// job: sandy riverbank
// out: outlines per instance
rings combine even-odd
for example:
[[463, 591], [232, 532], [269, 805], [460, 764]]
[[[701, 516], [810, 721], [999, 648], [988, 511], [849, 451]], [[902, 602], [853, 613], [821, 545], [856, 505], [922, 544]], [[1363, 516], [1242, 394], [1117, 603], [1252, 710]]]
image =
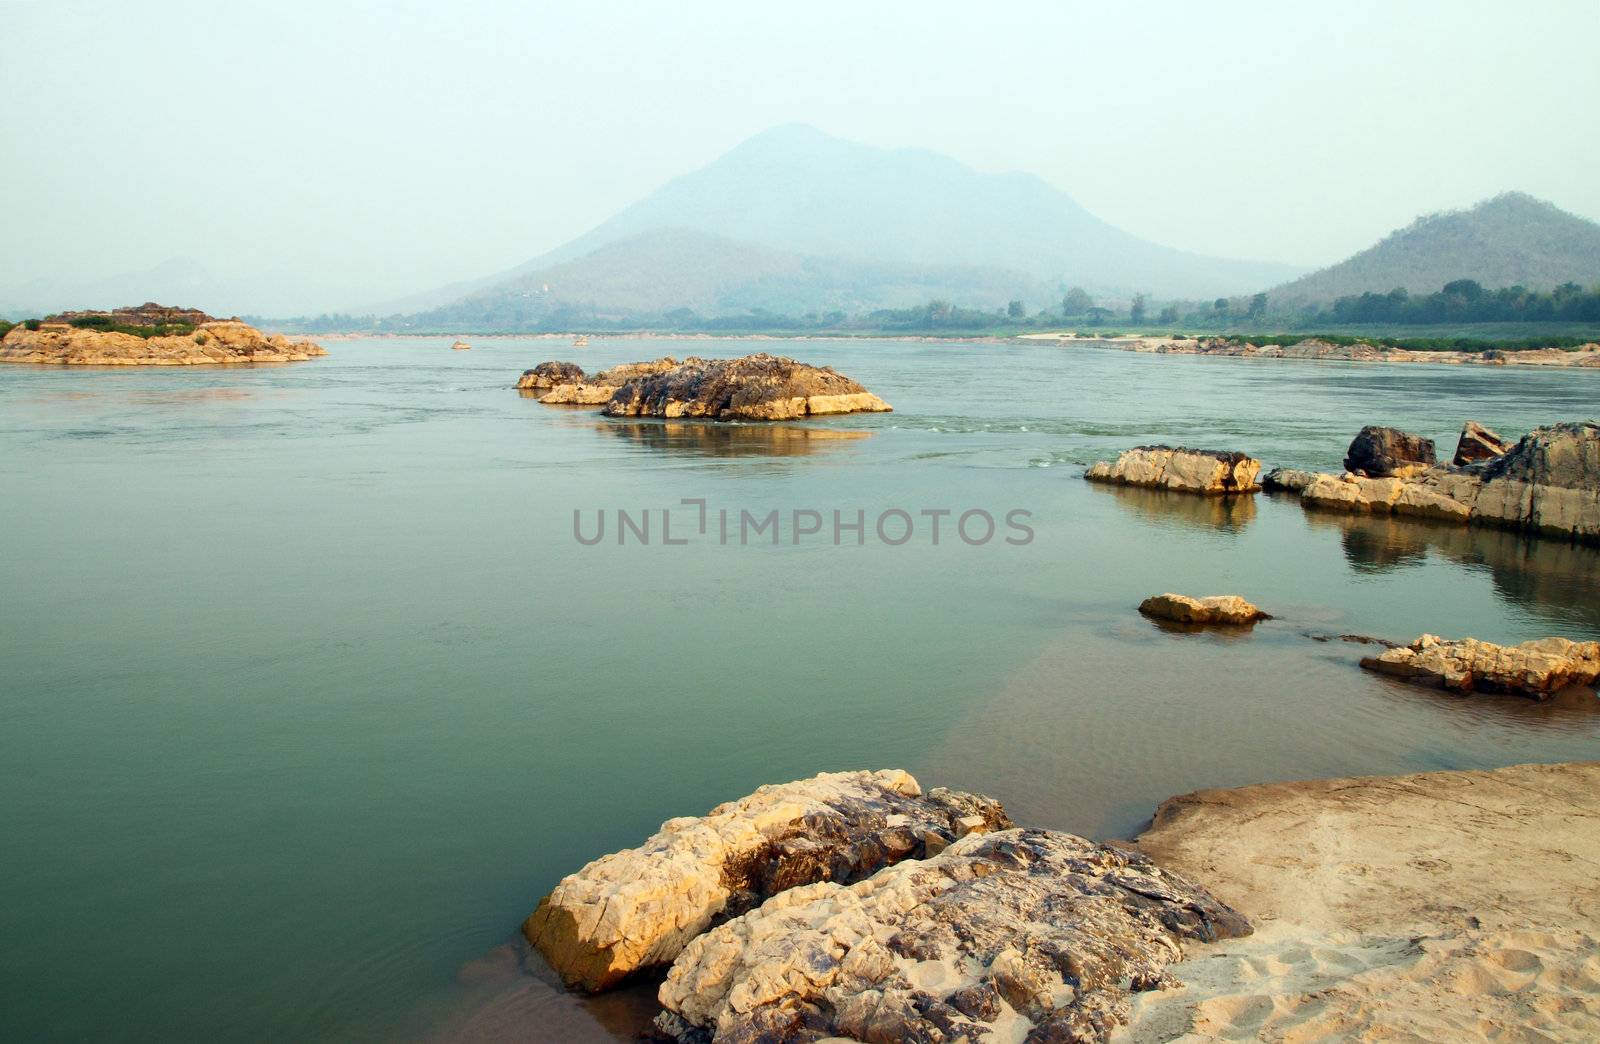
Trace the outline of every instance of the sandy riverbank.
[[1191, 355], [1232, 358], [1385, 363], [1418, 363], [1440, 365], [1478, 365], [1600, 369], [1600, 344], [1587, 344], [1575, 349], [1546, 348], [1522, 350], [1446, 351], [1409, 350], [1362, 342], [1345, 345], [1311, 338], [1286, 346], [1235, 342], [1217, 338], [1181, 338], [1150, 336], [1121, 336], [1102, 338], [1076, 338], [1071, 334], [1021, 334], [1016, 340], [1034, 343], [1056, 343], [1155, 354]]
[[1121, 1039], [1143, 1043], [1179, 1039], [1600, 1040], [1600, 763], [1517, 766], [1496, 770], [1313, 781], [1196, 792], [1166, 801], [1136, 845], [1164, 865], [1204, 882], [1216, 896], [1252, 918], [1258, 932], [1249, 938], [1194, 949], [1172, 970], [1184, 988], [1136, 995], [1133, 1023]]

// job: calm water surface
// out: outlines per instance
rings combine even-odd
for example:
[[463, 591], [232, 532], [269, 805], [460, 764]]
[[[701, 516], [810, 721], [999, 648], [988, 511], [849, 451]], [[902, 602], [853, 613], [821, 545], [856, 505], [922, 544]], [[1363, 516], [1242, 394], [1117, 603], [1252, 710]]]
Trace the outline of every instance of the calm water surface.
[[[1312, 641], [1305, 633], [1359, 632], [1407, 640], [1424, 631], [1505, 641], [1600, 633], [1600, 554], [1563, 543], [1415, 523], [1306, 514], [1294, 501], [1264, 495], [1234, 505], [1089, 486], [1081, 465], [1139, 442], [1164, 441], [1247, 450], [1274, 465], [1333, 468], [1361, 424], [1393, 423], [1434, 436], [1447, 453], [1465, 418], [1516, 434], [1542, 422], [1595, 417], [1600, 374], [1160, 357], [1056, 346], [793, 342], [779, 350], [856, 376], [898, 411], [773, 429], [613, 421], [524, 399], [509, 387], [522, 368], [554, 356], [596, 366], [664, 354], [738, 355], [771, 343], [493, 340], [453, 353], [442, 340], [333, 341], [323, 361], [260, 369], [0, 369], [0, 834], [7, 842], [0, 899], [0, 1038], [290, 1040], [471, 1036], [577, 1039], [636, 1029], [637, 996], [584, 1006], [519, 973], [508, 941], [541, 893], [585, 861], [761, 784], [839, 768], [905, 766], [925, 781], [994, 793], [1020, 821], [1105, 837], [1131, 834], [1163, 797], [1207, 785], [1600, 757], [1596, 700], [1454, 699], [1360, 672], [1360, 646]], [[1032, 544], [884, 543], [725, 546], [696, 536], [687, 546], [578, 545], [572, 511], [680, 507], [686, 496], [735, 511], [1030, 510]], [[1164, 590], [1243, 593], [1279, 616], [1247, 636], [1168, 634], [1132, 612], [1140, 598]]]

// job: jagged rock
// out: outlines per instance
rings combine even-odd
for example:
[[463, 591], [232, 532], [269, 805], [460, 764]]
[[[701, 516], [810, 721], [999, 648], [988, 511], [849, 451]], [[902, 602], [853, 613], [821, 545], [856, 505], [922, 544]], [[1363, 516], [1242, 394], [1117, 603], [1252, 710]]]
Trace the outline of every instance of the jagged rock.
[[1507, 647], [1470, 638], [1451, 642], [1432, 635], [1423, 635], [1408, 646], [1392, 648], [1376, 657], [1362, 658], [1361, 666], [1410, 681], [1464, 692], [1472, 690], [1513, 693], [1541, 700], [1569, 685], [1593, 685], [1600, 676], [1600, 642], [1575, 642], [1562, 638], [1547, 638]]
[[1452, 462], [1456, 467], [1494, 459], [1505, 453], [1513, 446], [1492, 430], [1474, 421], [1469, 420], [1464, 424]]
[[692, 941], [671, 968], [658, 996], [666, 1010], [657, 1021], [657, 1032], [683, 1042], [804, 1042], [839, 1037], [869, 1042], [1017, 1041], [1103, 1041], [1128, 1017], [1127, 993], [1168, 985], [1167, 965], [1182, 958], [1181, 940], [1211, 941], [1250, 933], [1248, 921], [1197, 886], [1130, 851], [1057, 832], [1018, 829], [960, 840], [934, 859], [903, 862], [854, 885], [820, 884], [792, 890]]
[[[194, 365], [302, 361], [327, 354], [326, 350], [311, 341], [293, 341], [280, 335], [269, 336], [239, 320], [210, 320], [196, 327], [191, 333], [149, 337], [59, 323], [45, 323], [36, 331], [22, 325], [15, 326], [0, 341], [0, 362], [78, 365]], [[142, 309], [110, 313], [87, 313], [139, 317]], [[161, 309], [158, 314], [191, 315], [187, 310]], [[157, 325], [140, 322], [129, 325]]]
[[1267, 473], [1262, 479], [1263, 488], [1270, 491], [1278, 491], [1301, 492], [1317, 478], [1317, 473], [1295, 469], [1277, 468]]
[[1090, 480], [1211, 495], [1254, 492], [1259, 489], [1256, 479], [1261, 467], [1260, 461], [1237, 452], [1189, 449], [1184, 447], [1146, 446], [1124, 451], [1114, 463], [1099, 462], [1090, 467], [1084, 476]]
[[568, 403], [590, 400], [595, 404], [604, 404], [618, 387], [630, 380], [671, 369], [683, 364], [669, 356], [651, 361], [621, 364], [589, 376], [578, 364], [562, 361], [545, 361], [524, 372], [516, 385], [517, 389], [551, 391], [559, 392], [559, 397], [553, 401]]
[[1554, 424], [1531, 432], [1506, 453], [1488, 462], [1464, 467], [1433, 467], [1414, 475], [1378, 479], [1320, 474], [1302, 491], [1302, 503], [1311, 507], [1399, 514], [1565, 535], [1585, 541], [1600, 541], [1600, 425], [1590, 422]]
[[670, 369], [623, 382], [602, 412], [609, 416], [695, 417], [719, 420], [781, 420], [820, 415], [891, 411], [889, 405], [857, 383], [827, 367], [815, 367], [783, 357], [760, 353], [734, 359], [690, 359]]
[[924, 794], [914, 778], [902, 771], [831, 773], [787, 784], [763, 786], [749, 796], [719, 806], [703, 817], [671, 819], [641, 847], [604, 856], [562, 880], [524, 924], [524, 933], [569, 986], [598, 991], [636, 971], [670, 962], [693, 937], [785, 890], [822, 881], [854, 882], [905, 858], [921, 858], [970, 833], [1011, 826], [998, 801], [938, 788]]
[[1138, 608], [1140, 613], [1153, 618], [1186, 624], [1244, 625], [1272, 617], [1258, 607], [1237, 595], [1208, 596], [1199, 599], [1172, 593], [1164, 593], [1144, 600]]
[[1346, 470], [1360, 477], [1382, 478], [1413, 473], [1436, 463], [1435, 448], [1432, 440], [1390, 427], [1368, 426], [1363, 428], [1349, 446], [1344, 463]]
[[460, 340], [456, 340], [451, 346], [451, 350], [470, 350], [471, 346], [467, 342]]

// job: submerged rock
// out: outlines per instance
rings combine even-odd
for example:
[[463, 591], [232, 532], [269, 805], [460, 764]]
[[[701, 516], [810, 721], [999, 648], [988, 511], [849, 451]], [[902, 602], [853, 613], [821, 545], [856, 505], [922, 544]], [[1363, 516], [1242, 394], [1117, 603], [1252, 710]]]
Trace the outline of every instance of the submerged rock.
[[1507, 647], [1470, 638], [1451, 642], [1432, 635], [1423, 635], [1408, 646], [1392, 648], [1376, 657], [1362, 658], [1360, 666], [1410, 681], [1464, 692], [1474, 690], [1511, 693], [1541, 700], [1570, 685], [1593, 685], [1600, 677], [1600, 642], [1575, 642], [1562, 638], [1547, 638]]
[[1436, 464], [1435, 448], [1433, 440], [1388, 427], [1368, 426], [1363, 428], [1349, 446], [1344, 463], [1346, 470], [1360, 477], [1381, 478], [1406, 474]]
[[748, 1044], [845, 1038], [867, 1042], [980, 1040], [1103, 1041], [1128, 1018], [1128, 993], [1169, 985], [1168, 965], [1182, 958], [1182, 940], [1210, 941], [1249, 934], [1249, 922], [1199, 887], [1130, 851], [1057, 832], [1018, 829], [963, 839], [930, 860], [903, 862], [855, 885], [818, 884], [786, 892], [691, 942], [670, 970], [659, 994], [664, 1010], [656, 1030], [677, 1041]]
[[1138, 608], [1140, 613], [1158, 619], [1187, 624], [1244, 625], [1272, 617], [1258, 607], [1238, 595], [1225, 595], [1196, 598], [1170, 593], [1164, 593], [1144, 600]]
[[827, 367], [815, 367], [787, 358], [760, 353], [735, 359], [689, 359], [679, 366], [624, 381], [602, 412], [609, 416], [695, 417], [719, 420], [781, 420], [820, 415], [891, 411], [889, 405], [857, 383]]
[[1260, 461], [1238, 452], [1188, 449], [1184, 447], [1146, 446], [1124, 451], [1115, 462], [1099, 462], [1090, 467], [1084, 476], [1089, 480], [1210, 495], [1253, 492], [1259, 489], [1256, 479], [1261, 467]]
[[1342, 510], [1400, 514], [1565, 535], [1588, 541], [1600, 541], [1600, 425], [1590, 422], [1554, 424], [1531, 432], [1506, 453], [1488, 462], [1464, 467], [1432, 467], [1413, 475], [1376, 479], [1320, 474], [1301, 492], [1304, 505]]
[[764, 786], [749, 796], [719, 806], [703, 817], [671, 819], [641, 847], [604, 856], [562, 880], [525, 923], [523, 932], [568, 985], [598, 992], [636, 971], [672, 961], [689, 941], [717, 923], [751, 909], [777, 892], [822, 881], [854, 882], [903, 859], [927, 857], [967, 834], [1011, 826], [998, 801], [938, 788], [924, 794], [914, 778], [902, 771], [830, 773], [792, 783]]
[[1474, 421], [1469, 420], [1464, 424], [1452, 462], [1456, 467], [1494, 459], [1505, 453], [1513, 446], [1492, 430]]
[[[67, 322], [45, 322], [35, 331], [23, 324], [12, 328], [0, 341], [0, 362], [82, 365], [200, 365], [302, 361], [328, 354], [324, 348], [308, 340], [291, 340], [281, 335], [267, 335], [240, 320], [214, 320], [207, 317], [189, 332], [147, 337], [105, 329], [75, 326]], [[71, 313], [80, 318], [85, 315], [141, 318], [142, 310], [113, 313]], [[200, 314], [161, 308], [159, 313], [186, 316]]]

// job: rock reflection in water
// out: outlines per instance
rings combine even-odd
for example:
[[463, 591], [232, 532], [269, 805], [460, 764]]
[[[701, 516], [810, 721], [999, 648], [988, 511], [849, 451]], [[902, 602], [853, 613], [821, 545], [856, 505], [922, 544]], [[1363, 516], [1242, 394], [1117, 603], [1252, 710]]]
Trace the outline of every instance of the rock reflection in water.
[[1209, 496], [1135, 487], [1086, 483], [1097, 493], [1113, 497], [1118, 506], [1144, 520], [1158, 524], [1174, 524], [1228, 532], [1240, 531], [1255, 519], [1257, 507], [1253, 495]]
[[519, 937], [461, 968], [456, 980], [464, 988], [455, 1006], [423, 1040], [459, 1044], [562, 1041], [571, 1044], [603, 1044], [638, 1040], [661, 1008], [656, 998], [662, 974], [644, 975], [605, 993], [593, 996], [564, 989], [554, 971]]
[[870, 436], [872, 432], [795, 424], [745, 424], [703, 421], [620, 420], [598, 422], [597, 428], [619, 438], [631, 441], [650, 451], [674, 452], [713, 457], [773, 457], [804, 456], [839, 448]]
[[1308, 511], [1305, 516], [1310, 526], [1338, 531], [1345, 557], [1354, 569], [1369, 572], [1383, 572], [1424, 562], [1431, 555], [1442, 555], [1449, 561], [1487, 571], [1498, 594], [1523, 608], [1552, 612], [1581, 620], [1586, 627], [1600, 631], [1600, 549], [1561, 540], [1525, 535], [1506, 530], [1438, 524], [1392, 516], [1355, 515]]

